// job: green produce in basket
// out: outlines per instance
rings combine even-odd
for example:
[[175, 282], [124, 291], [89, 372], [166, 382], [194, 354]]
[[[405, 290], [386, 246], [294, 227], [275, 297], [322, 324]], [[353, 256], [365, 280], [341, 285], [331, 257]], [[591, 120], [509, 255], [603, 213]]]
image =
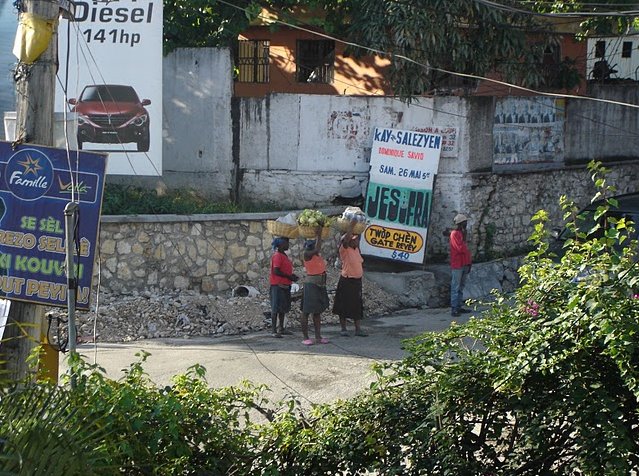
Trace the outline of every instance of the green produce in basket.
[[313, 227], [322, 227], [330, 225], [330, 218], [322, 212], [318, 210], [306, 209], [298, 216], [297, 220], [298, 224], [302, 226]]

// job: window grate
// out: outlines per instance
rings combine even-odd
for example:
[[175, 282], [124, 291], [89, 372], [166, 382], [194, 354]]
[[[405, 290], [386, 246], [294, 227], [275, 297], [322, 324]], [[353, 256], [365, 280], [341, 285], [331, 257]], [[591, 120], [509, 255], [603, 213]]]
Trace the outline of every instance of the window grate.
[[329, 84], [333, 82], [334, 76], [335, 48], [335, 42], [332, 40], [297, 40], [296, 70], [297, 81], [307, 83], [320, 83]]
[[269, 75], [270, 59], [270, 40], [239, 40], [236, 58], [237, 75], [235, 79], [239, 82], [258, 83], [268, 83], [270, 79]]

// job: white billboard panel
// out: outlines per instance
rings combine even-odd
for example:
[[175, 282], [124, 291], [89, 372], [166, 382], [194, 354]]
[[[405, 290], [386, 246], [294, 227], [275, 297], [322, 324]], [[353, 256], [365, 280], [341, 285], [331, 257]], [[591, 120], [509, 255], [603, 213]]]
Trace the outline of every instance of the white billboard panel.
[[371, 223], [364, 233], [360, 245], [363, 254], [400, 261], [419, 263], [423, 262], [427, 232], [429, 225], [433, 191], [434, 179], [438, 169], [440, 155], [442, 148], [442, 136], [437, 134], [381, 128], [376, 128], [371, 153], [371, 164], [370, 177], [365, 204], [365, 211]]
[[59, 25], [59, 79], [56, 95], [56, 111], [66, 110], [76, 122], [76, 138], [78, 147], [84, 150], [109, 152], [107, 173], [125, 175], [162, 175], [162, 2], [157, 0], [77, 0], [75, 4], [75, 21], [68, 24], [65, 19]]

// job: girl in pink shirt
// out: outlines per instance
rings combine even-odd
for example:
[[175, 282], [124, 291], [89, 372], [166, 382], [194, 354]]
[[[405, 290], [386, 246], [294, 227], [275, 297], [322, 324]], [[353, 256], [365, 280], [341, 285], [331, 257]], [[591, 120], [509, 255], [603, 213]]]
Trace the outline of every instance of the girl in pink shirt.
[[[315, 343], [328, 344], [329, 340], [321, 336], [321, 313], [329, 307], [329, 300], [326, 288], [326, 262], [320, 254], [321, 248], [321, 230], [318, 229], [318, 237], [314, 240], [307, 240], [304, 245], [303, 262], [306, 273], [306, 277], [304, 283], [302, 301], [302, 311], [301, 326], [304, 338], [302, 342], [305, 345], [311, 345]], [[309, 338], [308, 327], [308, 318], [312, 314], [315, 336], [315, 342]]]

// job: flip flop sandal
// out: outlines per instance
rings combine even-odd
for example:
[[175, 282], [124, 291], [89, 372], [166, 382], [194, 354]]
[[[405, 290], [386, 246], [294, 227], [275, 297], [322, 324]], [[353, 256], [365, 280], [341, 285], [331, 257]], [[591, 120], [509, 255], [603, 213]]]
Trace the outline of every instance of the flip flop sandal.
[[328, 344], [330, 342], [329, 339], [325, 338], [321, 338], [318, 342], [322, 344]]
[[309, 339], [306, 339], [302, 341], [303, 346], [304, 345], [309, 346], [314, 344], [313, 340]]

